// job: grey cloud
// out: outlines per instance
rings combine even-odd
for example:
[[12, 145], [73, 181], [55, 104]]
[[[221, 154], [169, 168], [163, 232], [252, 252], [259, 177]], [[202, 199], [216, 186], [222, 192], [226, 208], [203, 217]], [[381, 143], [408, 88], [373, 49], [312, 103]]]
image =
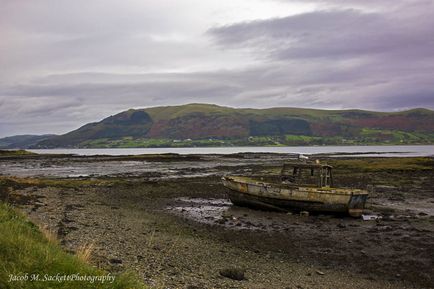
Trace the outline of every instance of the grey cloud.
[[88, 122], [97, 121], [112, 114], [131, 108], [201, 102], [240, 107], [295, 106], [317, 108], [355, 108], [381, 110], [394, 110], [416, 107], [434, 108], [434, 32], [434, 1], [308, 0], [318, 5], [315, 11], [281, 18], [272, 18], [247, 22], [194, 22], [202, 17], [181, 1], [124, 1], [104, 0], [50, 1], [18, 1], [0, 0], [0, 33], [5, 41], [0, 42], [0, 136], [21, 133], [62, 133]]
[[[403, 108], [422, 106], [430, 108], [434, 107], [434, 86], [430, 80], [434, 75], [434, 19], [430, 16], [434, 7], [432, 1], [421, 1], [416, 5], [414, 1], [395, 1], [389, 5], [383, 1], [349, 1], [344, 4], [340, 1], [317, 1], [326, 5], [328, 9], [287, 17], [239, 23], [212, 28], [208, 32], [215, 40], [216, 44], [221, 48], [247, 51], [263, 59], [264, 63], [269, 63], [269, 68], [263, 73], [276, 83], [288, 83], [288, 92], [284, 102], [299, 98], [306, 100], [303, 106], [348, 108], [352, 107], [393, 110]], [[358, 9], [342, 9], [342, 7], [356, 7]], [[341, 7], [336, 7], [339, 2]]]
[[[44, 123], [49, 130], [44, 131], [60, 133], [73, 129], [82, 124], [98, 120], [126, 109], [161, 105], [197, 102], [216, 103], [222, 105], [245, 107], [294, 106], [321, 108], [361, 108], [391, 110], [419, 106], [434, 107], [433, 98], [428, 97], [434, 93], [434, 87], [428, 78], [421, 77], [414, 88], [415, 80], [402, 78], [398, 81], [374, 81], [383, 71], [371, 71], [373, 78], [362, 78], [357, 72], [353, 77], [349, 71], [346, 79], [342, 80], [340, 75], [345, 73], [340, 71], [334, 76], [329, 74], [327, 78], [322, 77], [323, 73], [310, 73], [314, 68], [303, 69], [294, 64], [294, 66], [282, 65], [283, 66], [265, 65], [254, 69], [200, 73], [125, 75], [94, 75], [100, 82], [90, 82], [93, 78], [91, 74], [75, 75], [71, 84], [68, 76], [54, 76], [44, 84], [38, 85], [33, 84], [7, 87], [9, 88], [0, 92], [4, 95], [7, 91], [8, 97], [0, 97], [2, 118], [10, 120], [10, 126], [19, 127], [35, 127], [36, 122], [41, 129]], [[311, 75], [302, 81], [297, 77], [283, 77], [292, 74], [295, 69], [302, 75]], [[79, 84], [80, 78], [87, 79], [87, 83]], [[29, 107], [28, 103], [36, 104]]]
[[[434, 56], [434, 40], [433, 36], [434, 19], [428, 15], [422, 16], [418, 15], [411, 19], [407, 19], [393, 15], [374, 13], [367, 13], [355, 10], [332, 10], [330, 11], [320, 11], [278, 19], [249, 22], [214, 28], [208, 32], [216, 39], [218, 44], [225, 47], [242, 48], [249, 48], [262, 55], [281, 60], [288, 60], [300, 58], [310, 59], [317, 58], [336, 58], [343, 59], [351, 57], [362, 57], [380, 54], [412, 57], [427, 58]], [[421, 13], [426, 14], [423, 10], [421, 6]]]

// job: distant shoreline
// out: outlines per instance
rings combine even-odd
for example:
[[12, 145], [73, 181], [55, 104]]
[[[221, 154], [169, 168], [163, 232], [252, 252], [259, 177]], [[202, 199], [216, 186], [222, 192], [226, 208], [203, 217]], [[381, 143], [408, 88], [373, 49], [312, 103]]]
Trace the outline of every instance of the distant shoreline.
[[46, 154], [64, 154], [91, 155], [129, 155], [152, 154], [166, 154], [170, 153], [183, 155], [206, 154], [225, 154], [248, 153], [262, 153], [303, 154], [353, 155], [358, 155], [367, 157], [372, 156], [383, 156], [387, 157], [400, 156], [430, 156], [434, 155], [434, 145], [382, 145], [380, 146], [284, 146], [278, 146], [250, 147], [246, 146], [234, 147], [203, 147], [163, 148], [69, 148], [63, 149], [59, 148], [53, 149], [29, 149], [30, 152]]

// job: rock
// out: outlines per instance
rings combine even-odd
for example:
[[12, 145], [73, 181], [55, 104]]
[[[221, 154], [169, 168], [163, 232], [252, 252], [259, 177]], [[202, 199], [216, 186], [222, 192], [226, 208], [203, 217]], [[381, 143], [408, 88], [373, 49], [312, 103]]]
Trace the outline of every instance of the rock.
[[340, 223], [336, 226], [339, 228], [346, 228], [346, 225], [342, 223]]
[[227, 221], [227, 219], [223, 219], [225, 218], [217, 220], [217, 223], [220, 224], [225, 224]]
[[307, 211], [301, 211], [300, 214], [300, 216], [309, 216], [309, 212]]
[[240, 280], [246, 280], [245, 275], [245, 270], [237, 268], [227, 268], [220, 270], [219, 273], [221, 276], [234, 280], [242, 281]]
[[384, 185], [376, 185], [374, 188], [376, 192], [392, 192], [397, 190], [397, 187], [396, 186]]
[[194, 285], [189, 285], [185, 288], [188, 289], [200, 289], [203, 288], [195, 285]]
[[111, 258], [110, 260], [109, 258], [109, 262], [112, 264], [122, 264], [122, 260], [120, 259], [115, 258]]
[[325, 275], [325, 273], [319, 270], [316, 270], [316, 273], [319, 275]]

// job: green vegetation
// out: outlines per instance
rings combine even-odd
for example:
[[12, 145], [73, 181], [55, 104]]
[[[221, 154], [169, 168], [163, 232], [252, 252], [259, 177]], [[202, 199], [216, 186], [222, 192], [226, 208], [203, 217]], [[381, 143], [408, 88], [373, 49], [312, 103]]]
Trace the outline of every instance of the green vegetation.
[[355, 140], [359, 142], [371, 144], [372, 143], [377, 143], [400, 144], [412, 144], [433, 143], [434, 137], [434, 133], [407, 132], [403, 131], [395, 130], [385, 130], [377, 129], [363, 128], [360, 133], [360, 136]]
[[[128, 273], [116, 276], [113, 282], [107, 280], [103, 283], [94, 279], [94, 282], [77, 280], [73, 281], [50, 281], [50, 278], [57, 278], [64, 275], [69, 276], [104, 276], [113, 276], [86, 263], [86, 259], [89, 252], [86, 248], [74, 255], [68, 254], [62, 250], [51, 232], [43, 231], [7, 204], [0, 203], [0, 288], [72, 288], [78, 288], [82, 289], [91, 288], [111, 288], [115, 289], [128, 288], [145, 288], [135, 275]], [[11, 276], [19, 276], [24, 280], [20, 281], [10, 281]], [[37, 277], [39, 281], [34, 281]]]
[[229, 141], [213, 139], [209, 139], [193, 140], [189, 139], [183, 140], [159, 139], [148, 139], [142, 138], [136, 139], [129, 137], [119, 139], [99, 139], [83, 142], [80, 147], [95, 148], [138, 148], [147, 148], [170, 147], [209, 147], [228, 146], [233, 145], [233, 142]]
[[375, 158], [353, 159], [332, 159], [327, 162], [334, 166], [336, 166], [339, 170], [344, 171], [352, 171], [356, 170], [364, 172], [383, 171], [418, 171], [422, 170], [427, 171], [434, 171], [434, 159], [426, 157], [411, 158], [407, 158]]
[[89, 140], [81, 143], [78, 147], [87, 148], [148, 148], [171, 147], [217, 147], [240, 146], [310, 146], [333, 145], [409, 145], [434, 144], [434, 134], [412, 133], [399, 131], [368, 129], [363, 129], [360, 136], [354, 137], [329, 136], [327, 137], [302, 135], [262, 136], [253, 136], [241, 138], [229, 138], [185, 139], [182, 140], [126, 137], [118, 139], [112, 139], [106, 138]]
[[110, 185], [114, 183], [125, 182], [121, 179], [113, 179], [108, 180], [102, 179], [80, 179], [42, 178], [32, 178], [30, 177], [26, 178], [22, 178], [10, 176], [0, 176], [0, 194], [8, 187], [17, 189], [30, 186], [41, 187], [53, 186], [65, 188], [74, 188], [84, 186], [99, 186]]
[[34, 153], [24, 150], [0, 150], [0, 157], [6, 156], [4, 157], [15, 156], [32, 155], [36, 155], [36, 153]]
[[210, 114], [215, 114], [226, 115], [234, 113], [237, 110], [233, 108], [207, 104], [194, 103], [190, 104], [178, 106], [166, 106], [154, 107], [145, 109], [146, 112], [151, 116], [153, 120], [162, 120], [173, 119], [186, 116], [193, 113]]
[[76, 147], [102, 148], [121, 147], [184, 147], [207, 146], [230, 146], [331, 145], [355, 145], [400, 144], [434, 144], [434, 112], [426, 109], [416, 109], [399, 112], [378, 112], [358, 110], [326, 110], [293, 108], [239, 109], [207, 104], [189, 104], [179, 106], [156, 107], [143, 109], [131, 109], [106, 118], [98, 122], [86, 124], [78, 129], [60, 136], [55, 136], [41, 141], [31, 147], [37, 148]]
[[18, 135], [9, 137], [1, 138], [0, 139], [0, 149], [6, 149], [23, 148], [27, 148], [33, 145], [35, 145], [39, 142], [45, 140], [54, 136], [55, 135]]

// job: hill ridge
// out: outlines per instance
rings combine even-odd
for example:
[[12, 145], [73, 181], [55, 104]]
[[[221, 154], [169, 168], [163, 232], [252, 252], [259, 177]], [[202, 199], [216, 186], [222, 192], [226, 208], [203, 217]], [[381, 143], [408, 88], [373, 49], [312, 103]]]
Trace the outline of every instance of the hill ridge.
[[378, 144], [382, 143], [401, 144], [419, 144], [434, 143], [434, 111], [428, 109], [420, 108], [396, 112], [381, 112], [357, 109], [329, 110], [290, 107], [252, 108], [237, 108], [200, 103], [191, 103], [186, 105], [149, 107], [126, 110], [96, 122], [86, 124], [76, 130], [44, 140], [33, 146], [40, 148], [65, 147], [96, 147], [173, 146], [234, 145], [312, 145], [343, 144]]

